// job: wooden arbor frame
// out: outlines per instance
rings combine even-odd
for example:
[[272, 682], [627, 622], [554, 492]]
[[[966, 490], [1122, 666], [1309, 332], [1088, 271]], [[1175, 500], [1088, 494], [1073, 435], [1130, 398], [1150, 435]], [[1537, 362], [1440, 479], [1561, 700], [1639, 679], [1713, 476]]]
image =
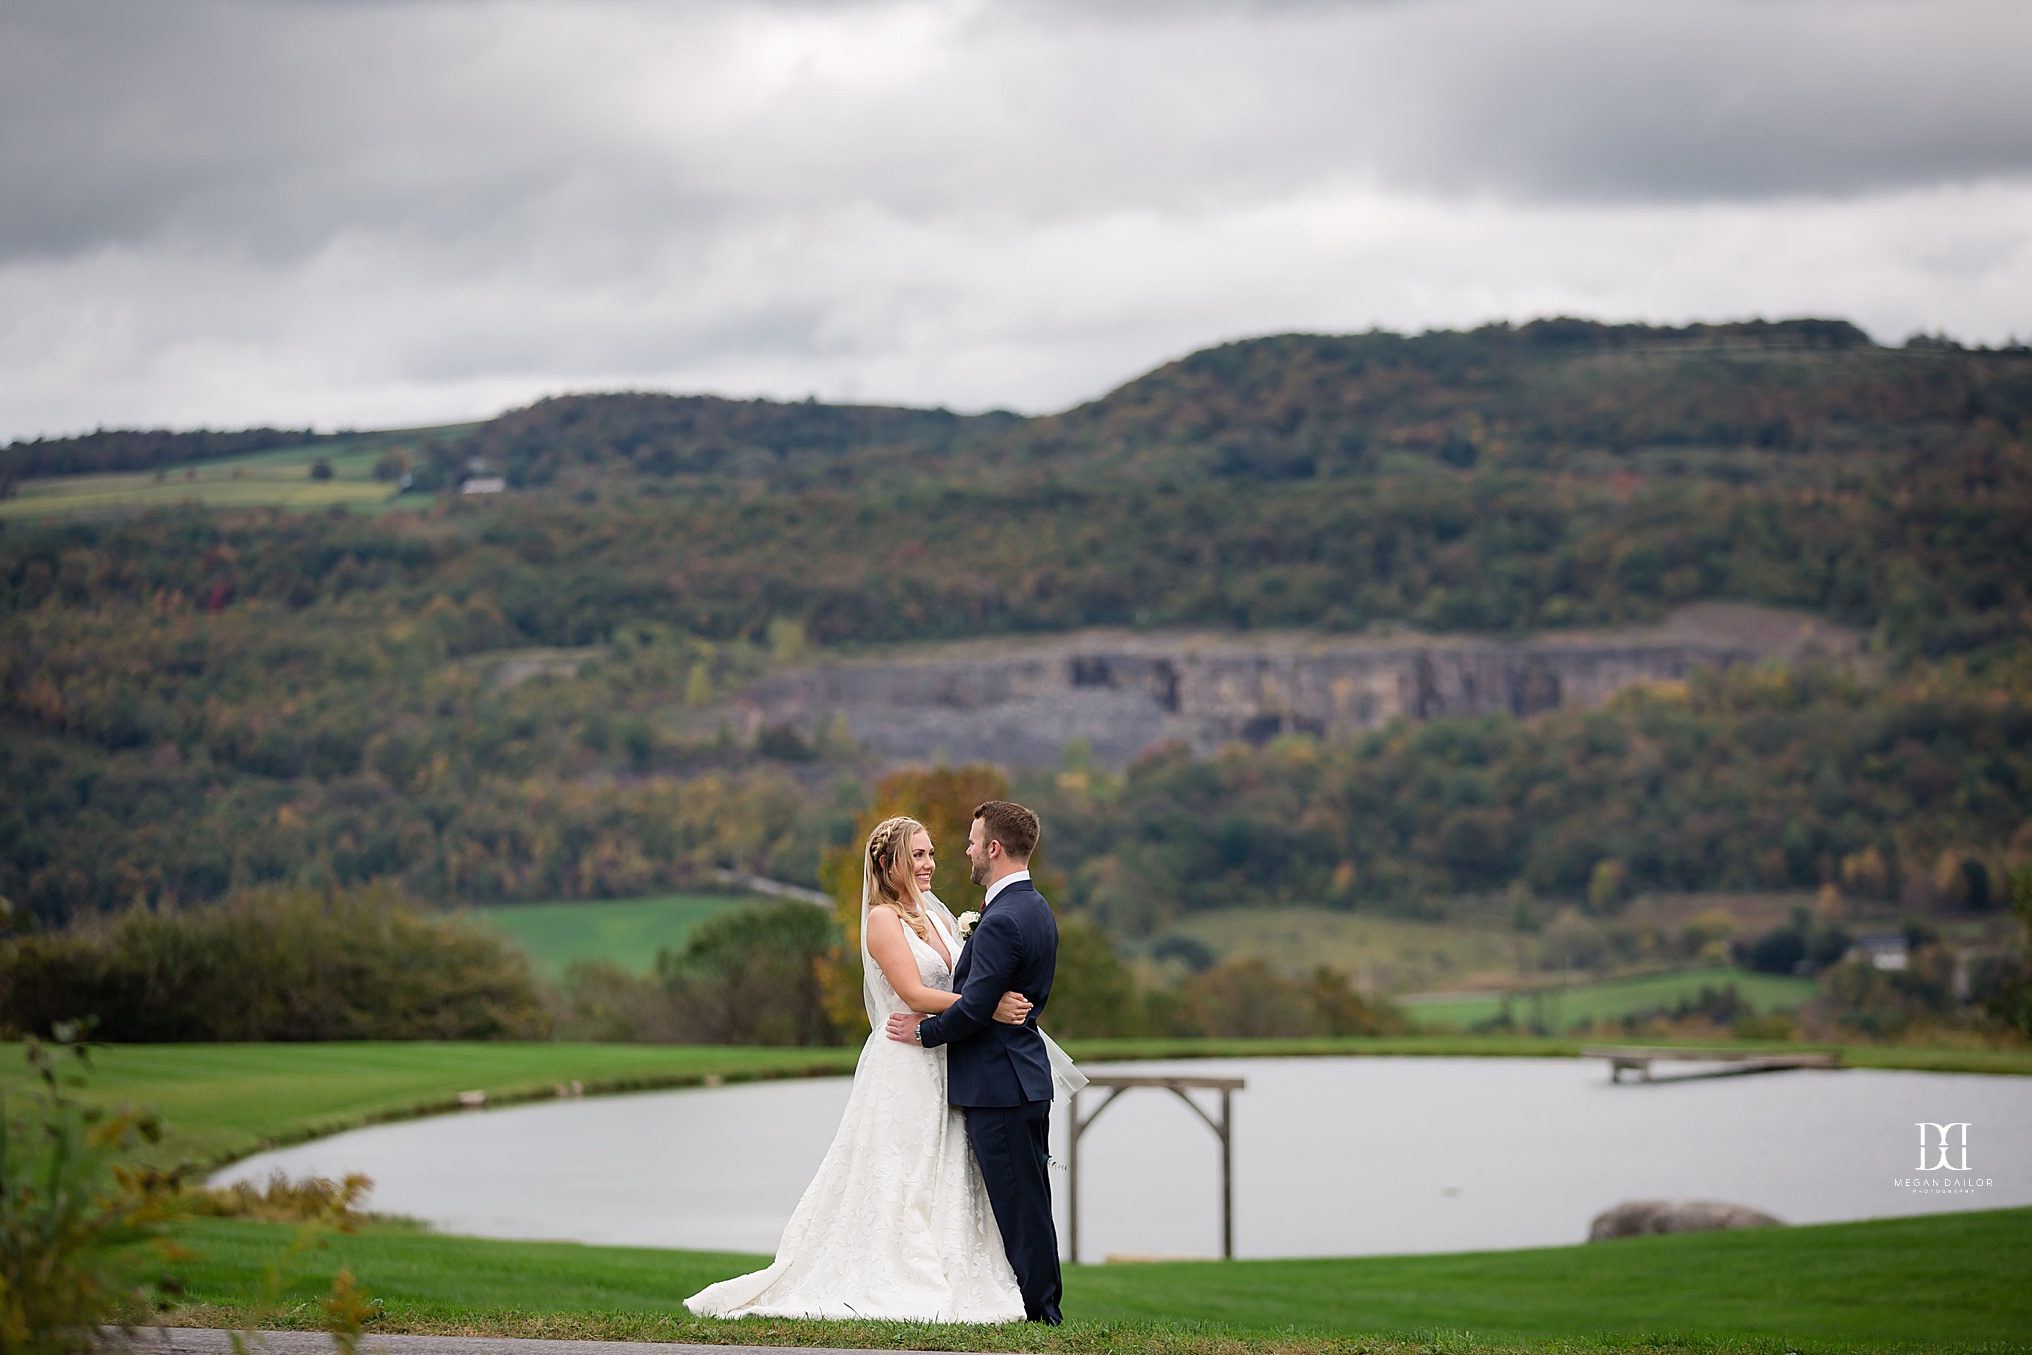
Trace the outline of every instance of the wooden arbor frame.
[[[1069, 1251], [1071, 1263], [1079, 1263], [1079, 1143], [1086, 1130], [1122, 1094], [1136, 1088], [1156, 1088], [1173, 1092], [1216, 1134], [1221, 1146], [1222, 1258], [1233, 1258], [1232, 1201], [1232, 1093], [1245, 1089], [1245, 1079], [1233, 1078], [1154, 1075], [1095, 1075], [1088, 1078], [1088, 1088], [1106, 1090], [1108, 1094], [1089, 1115], [1080, 1115], [1080, 1092], [1071, 1097], [1072, 1123], [1069, 1158]], [[1187, 1093], [1193, 1089], [1218, 1090], [1221, 1096], [1218, 1121]]]

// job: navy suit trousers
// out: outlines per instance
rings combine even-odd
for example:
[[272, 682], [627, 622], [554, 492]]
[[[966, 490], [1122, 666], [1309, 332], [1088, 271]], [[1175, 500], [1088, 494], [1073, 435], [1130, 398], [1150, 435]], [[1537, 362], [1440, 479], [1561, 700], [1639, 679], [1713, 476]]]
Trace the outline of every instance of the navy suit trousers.
[[1051, 1207], [1048, 1146], [1051, 1101], [1035, 1101], [1007, 1107], [964, 1107], [968, 1137], [980, 1166], [992, 1209], [1024, 1301], [1028, 1319], [1055, 1325], [1062, 1321], [1060, 1306], [1062, 1290], [1055, 1226]]

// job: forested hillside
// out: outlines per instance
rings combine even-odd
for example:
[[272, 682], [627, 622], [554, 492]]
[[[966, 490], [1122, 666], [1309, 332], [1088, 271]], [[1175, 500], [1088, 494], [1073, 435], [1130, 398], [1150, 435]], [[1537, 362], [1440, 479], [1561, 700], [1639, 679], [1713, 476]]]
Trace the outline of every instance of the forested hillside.
[[[1072, 773], [1024, 791], [1048, 798], [1072, 901], [1130, 933], [1183, 909], [1251, 901], [1419, 910], [1456, 891], [1507, 888], [1583, 898], [1605, 862], [1619, 891], [1833, 881], [1885, 896], [1963, 900], [2032, 843], [2032, 352], [1879, 347], [1838, 321], [1656, 329], [1552, 321], [1459, 334], [1280, 337], [1227, 345], [1170, 364], [1089, 405], [1045, 418], [646, 395], [549, 399], [419, 453], [413, 508], [373, 518], [185, 509], [111, 523], [10, 525], [0, 534], [0, 893], [50, 919], [142, 901], [211, 899], [245, 884], [395, 879], [432, 898], [477, 899], [626, 895], [736, 867], [808, 881], [863, 808], [872, 767], [844, 742], [713, 738], [689, 715], [770, 666], [825, 648], [1101, 624], [1521, 632], [1649, 620], [1676, 603], [1714, 597], [1803, 608], [1871, 631], [1874, 657], [1859, 671], [1730, 680], [1526, 722], [1438, 723], [1343, 745], [1240, 749], [1207, 763], [1157, 753], [1117, 782]], [[506, 476], [511, 492], [481, 498], [452, 492], [476, 461]], [[39, 466], [88, 455], [40, 443]]]
[[1161, 470], [1180, 464], [1208, 474], [1254, 478], [1309, 478], [1402, 468], [1405, 452], [1459, 468], [1491, 462], [1532, 469], [1600, 467], [1602, 456], [1627, 459], [1631, 469], [1701, 474], [1729, 481], [1782, 474], [1789, 462], [1754, 454], [1872, 453], [1908, 449], [1986, 417], [2015, 421], [2032, 408], [2024, 358], [1924, 348], [1879, 349], [1846, 323], [1809, 321], [1668, 329], [1543, 320], [1523, 327], [1422, 335], [1286, 336], [1223, 345], [1170, 364], [1090, 405], [1032, 426], [1032, 444], [1062, 455], [1076, 448]]
[[1437, 721], [1328, 746], [1288, 736], [1262, 749], [1238, 747], [1200, 763], [1174, 747], [1148, 755], [1120, 778], [1091, 773], [1058, 776], [1035, 788], [1057, 830], [1061, 857], [1078, 863], [1072, 889], [1117, 935], [1143, 936], [1190, 912], [1246, 904], [1379, 905], [1408, 915], [1444, 916], [1447, 900], [1466, 892], [1569, 901], [1604, 915], [1639, 890], [1752, 892], [1834, 886], [1865, 906], [1899, 903], [1922, 914], [1940, 903], [1979, 912], [2004, 907], [2007, 864], [2032, 860], [2032, 668], [2022, 663], [1994, 686], [1920, 679], [1879, 690], [1824, 670], [1704, 675], [1682, 688], [1634, 688], [1598, 711], [1557, 711], [1528, 722], [1499, 717]]

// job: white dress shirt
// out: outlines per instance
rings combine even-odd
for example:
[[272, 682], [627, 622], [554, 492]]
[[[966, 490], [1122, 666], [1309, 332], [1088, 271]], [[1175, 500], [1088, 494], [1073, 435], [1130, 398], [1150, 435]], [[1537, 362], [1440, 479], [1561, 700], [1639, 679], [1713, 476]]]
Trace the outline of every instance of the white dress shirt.
[[984, 899], [983, 910], [985, 910], [1001, 892], [1011, 885], [1019, 881], [1028, 881], [1031, 877], [1029, 869], [1019, 869], [1002, 878], [989, 888]]

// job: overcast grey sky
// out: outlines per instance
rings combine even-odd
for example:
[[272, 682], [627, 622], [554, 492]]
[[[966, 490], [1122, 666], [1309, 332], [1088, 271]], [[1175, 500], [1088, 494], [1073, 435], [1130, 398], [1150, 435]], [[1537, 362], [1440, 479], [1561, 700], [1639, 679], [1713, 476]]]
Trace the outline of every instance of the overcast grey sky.
[[1850, 317], [1887, 342], [1921, 329], [1989, 343], [2032, 335], [2032, 10], [2026, 0], [1373, 0], [1344, 3], [735, 3], [608, 0], [0, 0], [0, 438], [129, 425], [397, 425], [479, 416], [558, 390], [628, 387], [1050, 410], [1090, 397], [1165, 359], [1232, 337], [1291, 330], [1421, 329], [1558, 313], [1667, 322], [1806, 314]]

